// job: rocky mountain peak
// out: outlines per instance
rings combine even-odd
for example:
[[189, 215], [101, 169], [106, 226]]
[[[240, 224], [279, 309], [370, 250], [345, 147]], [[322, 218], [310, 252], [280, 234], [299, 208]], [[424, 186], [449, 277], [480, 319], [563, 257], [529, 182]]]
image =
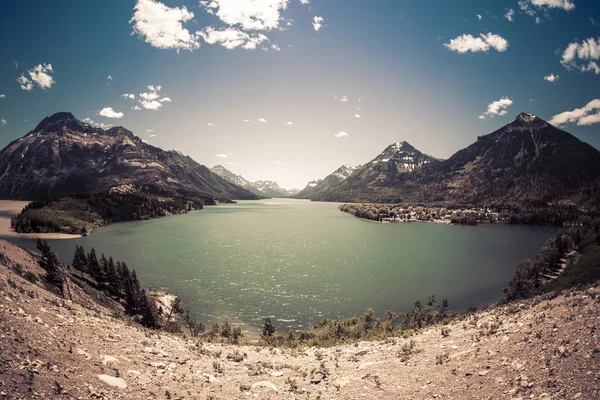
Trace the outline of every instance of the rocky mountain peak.
[[87, 124], [84, 124], [76, 118], [75, 118], [73, 114], [69, 112], [59, 112], [54, 114], [43, 119], [37, 126], [34, 131], [39, 131], [44, 130], [48, 131], [57, 130], [61, 129], [62, 127], [66, 127], [72, 130], [81, 131], [85, 130]]
[[531, 113], [526, 112], [522, 112], [515, 118], [516, 119], [507, 125], [510, 127], [519, 127], [521, 128], [538, 127], [547, 125], [547, 122], [541, 119], [535, 115]]

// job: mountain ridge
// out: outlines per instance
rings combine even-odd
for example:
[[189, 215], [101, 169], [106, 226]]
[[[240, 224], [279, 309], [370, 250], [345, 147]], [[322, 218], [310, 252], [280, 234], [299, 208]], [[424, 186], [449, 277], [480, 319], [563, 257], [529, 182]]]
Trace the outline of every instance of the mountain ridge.
[[216, 200], [247, 199], [257, 199], [256, 195], [215, 175], [206, 167], [180, 152], [161, 149], [146, 143], [124, 127], [115, 127], [105, 130], [80, 121], [69, 112], [60, 112], [44, 118], [35, 129], [8, 144], [0, 153], [0, 198], [34, 200], [105, 191], [115, 187], [124, 186], [152, 195], [170, 197], [194, 197], [210, 203]]
[[[405, 202], [432, 204], [463, 204], [480, 205], [492, 203], [547, 202], [559, 200], [574, 195], [582, 188], [598, 183], [600, 176], [600, 152], [569, 133], [554, 126], [530, 113], [521, 113], [512, 122], [489, 134], [478, 137], [474, 143], [458, 151], [446, 160], [431, 159], [426, 163], [416, 163], [416, 168], [407, 168], [403, 171], [379, 167], [364, 170], [387, 159], [392, 146], [402, 147], [401, 142], [389, 146], [382, 153], [336, 188], [313, 198], [313, 200], [356, 202], [396, 203]], [[414, 148], [406, 146], [409, 153]]]

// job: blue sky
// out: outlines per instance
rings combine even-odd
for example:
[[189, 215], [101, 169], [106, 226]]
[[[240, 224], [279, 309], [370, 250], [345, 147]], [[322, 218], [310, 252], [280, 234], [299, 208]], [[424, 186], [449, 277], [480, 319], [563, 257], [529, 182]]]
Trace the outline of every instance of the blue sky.
[[285, 187], [304, 187], [309, 180], [325, 176], [342, 165], [367, 163], [391, 143], [404, 139], [423, 151], [444, 158], [512, 120], [519, 112], [528, 111], [554, 123], [592, 145], [600, 148], [600, 3], [589, 0], [424, 1], [382, 0], [217, 0], [205, 2], [194, 0], [86, 0], [27, 0], [3, 5], [0, 33], [0, 147], [32, 130], [43, 117], [64, 110], [101, 126], [123, 125], [150, 143], [166, 149], [175, 148], [208, 166], [219, 163], [251, 180], [273, 179]]

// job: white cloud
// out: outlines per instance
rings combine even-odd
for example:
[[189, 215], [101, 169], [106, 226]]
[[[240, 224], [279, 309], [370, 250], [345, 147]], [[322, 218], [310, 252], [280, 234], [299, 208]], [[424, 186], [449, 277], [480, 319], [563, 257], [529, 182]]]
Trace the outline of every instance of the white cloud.
[[544, 75], [544, 80], [545, 80], [552, 83], [553, 82], [555, 82], [559, 77], [559, 75], [550, 74], [545, 76]]
[[216, 127], [216, 124], [209, 122], [206, 124], [211, 127]]
[[7, 96], [4, 94], [0, 94], [0, 99], [4, 98]]
[[575, 123], [580, 126], [588, 126], [596, 123], [600, 123], [600, 99], [594, 99], [582, 108], [564, 112], [553, 116], [549, 123], [558, 126], [568, 123]]
[[0, 121], [2, 125], [6, 125], [7, 123], [8, 122], [4, 119], [0, 119], [2, 120]]
[[572, 0], [529, 0], [532, 5], [540, 7], [555, 8], [560, 8], [569, 11], [575, 8], [575, 5]]
[[338, 138], [344, 137], [348, 136], [348, 133], [343, 131], [341, 131], [334, 135], [334, 136]]
[[280, 11], [286, 9], [290, 0], [254, 0], [250, 1], [246, 0], [203, 0], [199, 2], [210, 13], [215, 15], [224, 23], [230, 26], [239, 26], [244, 30], [264, 30], [269, 31], [278, 27], [281, 19]]
[[121, 96], [128, 99], [135, 99], [135, 95], [133, 94], [129, 94], [125, 93], [127, 94], [122, 94]]
[[360, 114], [355, 114], [354, 116], [355, 118], [359, 118], [360, 119], [361, 118]]
[[113, 80], [112, 76], [109, 75], [107, 78], [107, 80]]
[[256, 49], [258, 45], [269, 39], [263, 33], [253, 34], [249, 34], [239, 29], [233, 28], [227, 28], [220, 30], [216, 30], [212, 27], [208, 27], [202, 31], [197, 32], [207, 44], [220, 44], [224, 47], [230, 50], [240, 46], [245, 49], [250, 50]]
[[348, 97], [347, 96], [343, 96], [340, 101], [342, 102], [346, 102], [348, 101]]
[[194, 14], [188, 10], [185, 6], [171, 8], [160, 2], [152, 0], [138, 0], [134, 9], [135, 11], [132, 19], [128, 22], [133, 23], [133, 30], [148, 43], [152, 46], [161, 49], [190, 50], [197, 49], [200, 45], [197, 36], [184, 28], [182, 24], [193, 19]]
[[88, 117], [87, 117], [83, 119], [83, 122], [90, 124], [90, 125], [104, 129], [108, 129], [108, 128], [112, 127], [112, 124], [99, 123], [95, 122]]
[[275, 159], [274, 164], [278, 165], [282, 165], [282, 163], [280, 161], [276, 160]]
[[484, 51], [485, 52], [492, 48], [500, 52], [505, 52], [510, 44], [502, 37], [496, 34], [490, 33], [486, 34], [481, 34], [477, 37], [475, 37], [470, 34], [464, 34], [453, 39], [451, 39], [449, 43], [444, 44], [444, 46], [451, 50], [462, 54], [469, 51], [474, 52]]
[[324, 23], [324, 18], [319, 16], [315, 16], [312, 24], [315, 31], [319, 31], [322, 26], [323, 21]]
[[504, 16], [508, 21], [512, 22], [513, 20], [514, 14], [514, 10], [511, 8], [510, 10], [509, 8]]
[[281, 48], [276, 44], [272, 44], [271, 48], [274, 50], [279, 52], [280, 50], [281, 52]]
[[590, 16], [589, 19], [591, 23], [594, 27], [597, 27], [599, 25], [598, 21], [594, 19], [594, 18]]
[[582, 72], [590, 71], [596, 74], [600, 74], [600, 67], [597, 62], [600, 58], [600, 36], [596, 40], [592, 37], [577, 43], [579, 42], [570, 43], [564, 51], [562, 57], [561, 63], [568, 69], [576, 69]]
[[292, 121], [288, 121], [287, 123], [286, 121], [286, 125], [293, 125], [293, 122]]
[[502, 116], [507, 114], [507, 108], [513, 104], [513, 101], [506, 97], [504, 97], [499, 100], [491, 103], [487, 106], [487, 111], [479, 116], [479, 119], [485, 119], [486, 116], [494, 117], [495, 116]]
[[224, 159], [228, 157], [228, 155], [223, 153], [218, 153], [220, 154], [215, 154], [216, 157], [222, 158]]
[[480, 15], [478, 14], [476, 15], [479, 21], [480, 21], [484, 18]]
[[236, 163], [234, 162], [226, 162], [226, 164], [231, 165], [236, 165]]
[[301, 4], [302, 4], [306, 5], [310, 3], [310, 0], [299, 0]]
[[107, 118], [113, 118], [118, 119], [123, 117], [125, 115], [121, 112], [115, 112], [112, 107], [106, 107], [101, 110], [98, 114]]
[[[162, 86], [158, 85], [147, 85], [148, 92], [140, 93], [139, 96], [139, 102], [142, 107], [146, 109], [153, 110], [157, 110], [162, 107], [164, 102], [173, 102], [169, 97], [160, 97], [163, 96], [159, 93], [162, 89]], [[139, 110], [139, 106], [137, 109], [135, 107], [134, 109]]]
[[267, 120], [263, 118], [258, 118], [258, 122], [265, 123], [267, 123]]
[[50, 74], [54, 72], [51, 64], [39, 64], [28, 71], [29, 77], [28, 79], [23, 73], [17, 80], [20, 85], [21, 89], [28, 91], [32, 91], [35, 82], [41, 89], [49, 89], [55, 82], [53, 78]]
[[134, 105], [136, 106], [131, 107], [131, 109], [136, 111], [141, 110], [141, 106], [140, 108], [138, 105]]

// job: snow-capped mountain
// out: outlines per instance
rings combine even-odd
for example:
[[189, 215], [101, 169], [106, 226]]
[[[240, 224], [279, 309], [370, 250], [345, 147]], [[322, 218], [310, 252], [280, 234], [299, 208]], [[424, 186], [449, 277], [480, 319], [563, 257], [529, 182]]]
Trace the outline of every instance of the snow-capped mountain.
[[381, 154], [361, 168], [339, 186], [319, 196], [317, 200], [357, 202], [395, 202], [481, 205], [486, 204], [518, 204], [522, 202], [541, 204], [564, 199], [571, 201], [581, 194], [583, 190], [595, 190], [589, 187], [600, 183], [600, 152], [567, 132], [555, 127], [530, 113], [521, 113], [512, 122], [487, 135], [479, 136], [475, 142], [466, 148], [458, 151], [447, 160], [438, 160], [419, 151], [405, 142], [394, 143]]
[[215, 174], [230, 182], [242, 187], [259, 196], [268, 197], [289, 197], [300, 192], [296, 189], [294, 189], [289, 191], [281, 187], [274, 181], [263, 180], [252, 182], [249, 181], [240, 175], [238, 175], [230, 171], [221, 165], [216, 165], [210, 170]]
[[354, 173], [358, 167], [350, 165], [343, 165], [325, 178], [309, 182], [304, 189], [294, 196], [295, 198], [310, 199], [336, 187]]

